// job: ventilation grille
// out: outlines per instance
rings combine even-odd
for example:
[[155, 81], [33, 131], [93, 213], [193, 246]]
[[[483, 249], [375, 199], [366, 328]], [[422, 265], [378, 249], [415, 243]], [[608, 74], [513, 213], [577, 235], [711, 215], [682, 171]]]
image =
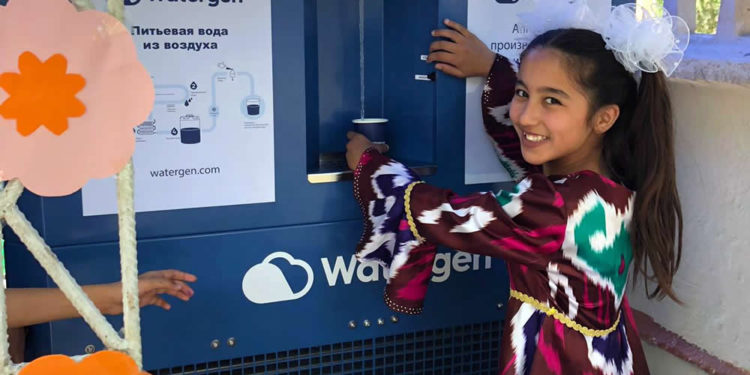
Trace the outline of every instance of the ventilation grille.
[[257, 374], [302, 375], [365, 374], [375, 375], [398, 374], [428, 375], [451, 374], [498, 374], [499, 346], [502, 322], [495, 321], [485, 323], [408, 333], [285, 351], [149, 371], [152, 375], [190, 375], [197, 374], [238, 375]]

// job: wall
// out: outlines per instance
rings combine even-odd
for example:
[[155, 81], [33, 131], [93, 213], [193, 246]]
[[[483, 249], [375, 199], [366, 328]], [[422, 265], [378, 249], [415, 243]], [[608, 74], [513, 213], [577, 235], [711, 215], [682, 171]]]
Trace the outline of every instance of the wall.
[[686, 362], [655, 346], [645, 344], [643, 346], [647, 361], [649, 365], [649, 369], [652, 374], [669, 375], [701, 375], [706, 373], [698, 368]]
[[[750, 285], [747, 269], [750, 264], [750, 231], [747, 226], [750, 221], [750, 176], [746, 164], [750, 156], [750, 88], [722, 83], [712, 83], [673, 79], [670, 84], [675, 119], [677, 174], [684, 218], [684, 249], [682, 263], [675, 280], [675, 289], [686, 305], [682, 307], [671, 301], [647, 301], [640, 287], [636, 287], [631, 294], [633, 307], [649, 314], [659, 323], [712, 354], [742, 368], [750, 369], [750, 351], [746, 342], [750, 335], [750, 321], [746, 318], [750, 307], [747, 289]], [[670, 359], [668, 354], [651, 347], [649, 358], [653, 366]]]

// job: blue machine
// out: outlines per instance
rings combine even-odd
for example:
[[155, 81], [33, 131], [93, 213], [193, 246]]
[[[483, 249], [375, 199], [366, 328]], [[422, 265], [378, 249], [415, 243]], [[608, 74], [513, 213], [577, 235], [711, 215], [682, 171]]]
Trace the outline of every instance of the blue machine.
[[[194, 297], [189, 303], [172, 301], [172, 312], [150, 307], [141, 311], [145, 367], [158, 374], [227, 373], [283, 373], [306, 374], [361, 373], [496, 373], [500, 333], [508, 287], [504, 264], [443, 249], [422, 316], [408, 316], [392, 313], [381, 300], [385, 284], [380, 270], [361, 266], [351, 258], [362, 229], [361, 216], [353, 198], [351, 181], [323, 183], [343, 169], [344, 135], [360, 112], [359, 29], [359, 3], [351, 0], [272, 0], [275, 119], [276, 203], [144, 213], [137, 214], [140, 271], [175, 267], [198, 275]], [[439, 74], [434, 81], [415, 79], [415, 75], [430, 75], [432, 66], [421, 60], [432, 40], [430, 33], [445, 18], [466, 22], [465, 0], [365, 0], [365, 116], [390, 119], [388, 139], [394, 157], [421, 168], [428, 182], [463, 192], [486, 190], [491, 186], [464, 186], [464, 81]], [[43, 199], [27, 193], [21, 200], [22, 209], [81, 285], [114, 281], [120, 275], [116, 216], [83, 217], [80, 192], [64, 198]], [[86, 348], [100, 350], [104, 347], [82, 320], [77, 319], [31, 327], [28, 338], [27, 355], [34, 356], [51, 353], [82, 354]], [[6, 250], [9, 287], [51, 287], [55, 285], [17, 240], [8, 235]], [[257, 304], [243, 294], [243, 279], [250, 268], [266, 260], [284, 273], [266, 281], [290, 292], [278, 302]], [[295, 261], [267, 258], [282, 251]], [[110, 318], [117, 329], [122, 319]]]

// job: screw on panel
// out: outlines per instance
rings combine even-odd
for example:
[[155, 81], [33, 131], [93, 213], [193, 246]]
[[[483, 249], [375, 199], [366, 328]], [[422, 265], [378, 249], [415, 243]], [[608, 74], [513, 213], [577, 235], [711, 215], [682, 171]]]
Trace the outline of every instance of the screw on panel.
[[382, 318], [378, 318], [377, 321], [377, 323], [379, 326], [383, 326], [385, 324], [385, 320]]
[[349, 320], [348, 326], [351, 330], [352, 329], [356, 328], [356, 322], [353, 320], [351, 320], [350, 322]]
[[211, 341], [210, 346], [212, 350], [218, 349], [220, 346], [220, 341], [218, 339], [214, 339], [216, 340]]
[[232, 337], [227, 340], [227, 345], [230, 347], [234, 347], [236, 344], [236, 339], [233, 337]]
[[364, 320], [363, 323], [364, 327], [369, 327], [371, 326], [371, 322], [368, 320]]
[[95, 346], [93, 345], [87, 345], [84, 350], [85, 353], [87, 354], [91, 354], [95, 352], [96, 350]]
[[502, 309], [504, 305], [503, 303], [498, 303], [497, 306], [498, 309]]
[[397, 323], [398, 321], [398, 317], [394, 315], [390, 317], [392, 323]]

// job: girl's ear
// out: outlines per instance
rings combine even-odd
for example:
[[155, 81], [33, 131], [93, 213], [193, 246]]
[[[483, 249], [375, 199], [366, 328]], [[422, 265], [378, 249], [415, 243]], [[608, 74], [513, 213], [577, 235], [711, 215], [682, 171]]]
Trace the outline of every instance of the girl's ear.
[[604, 106], [597, 111], [593, 118], [593, 127], [596, 134], [602, 135], [608, 131], [612, 127], [619, 117], [620, 113], [620, 109], [618, 105], [613, 104]]

